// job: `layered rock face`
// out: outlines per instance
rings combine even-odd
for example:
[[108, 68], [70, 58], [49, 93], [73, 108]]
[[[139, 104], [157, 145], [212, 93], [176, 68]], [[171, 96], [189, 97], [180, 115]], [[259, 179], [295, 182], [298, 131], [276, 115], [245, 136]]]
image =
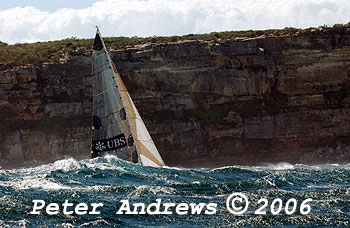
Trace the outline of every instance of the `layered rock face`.
[[40, 67], [28, 66], [6, 71], [0, 73], [0, 166], [7, 167], [15, 167], [23, 165], [37, 164], [43, 162], [48, 162], [67, 157], [85, 158], [89, 155], [91, 123], [90, 115], [92, 111], [91, 98], [92, 89], [90, 71], [90, 57], [80, 56], [64, 63], [50, 64], [46, 64]]
[[[311, 164], [320, 163], [350, 163], [350, 31], [343, 29], [326, 29], [280, 37], [263, 37], [248, 39], [204, 41], [188, 41], [160, 44], [147, 44], [123, 50], [111, 50], [110, 53], [159, 151], [167, 165], [194, 167], [210, 167], [239, 164], [248, 165], [283, 162]], [[91, 62], [88, 54], [73, 56], [67, 62], [43, 65], [39, 67], [29, 66], [5, 71], [0, 74], [0, 147], [2, 166], [10, 166], [29, 161], [50, 161], [68, 156], [81, 158], [90, 156], [91, 111], [92, 107]]]

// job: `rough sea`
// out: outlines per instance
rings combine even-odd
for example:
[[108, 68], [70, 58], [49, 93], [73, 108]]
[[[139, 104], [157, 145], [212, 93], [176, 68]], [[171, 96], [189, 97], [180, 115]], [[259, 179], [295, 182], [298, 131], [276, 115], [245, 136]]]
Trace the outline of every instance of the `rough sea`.
[[[78, 161], [71, 158], [36, 167], [5, 170], [0, 170], [0, 227], [158, 227], [316, 227], [350, 227], [350, 165], [327, 164], [314, 166], [300, 165], [294, 165], [283, 163], [252, 167], [246, 166], [236, 166], [211, 169], [160, 168], [144, 167], [120, 160], [113, 156], [108, 156], [103, 158], [90, 159]], [[216, 203], [215, 214], [205, 214], [203, 210], [200, 214], [192, 214], [178, 215], [173, 207], [172, 214], [151, 215], [147, 214], [116, 214], [122, 205], [122, 200], [128, 200], [131, 207], [133, 203], [144, 203], [146, 206], [157, 202], [156, 199], [161, 199], [161, 203], [188, 204], [203, 204]], [[66, 200], [74, 204], [84, 203], [88, 205], [90, 211], [92, 203], [102, 203], [103, 207], [99, 207], [100, 215], [90, 214], [81, 215], [73, 214], [65, 215], [62, 211], [62, 205]], [[226, 200], [233, 193], [240, 193], [245, 195], [249, 202], [246, 212], [241, 215], [231, 214], [227, 208]], [[40, 210], [40, 215], [30, 213], [33, 209], [33, 200], [44, 200], [46, 206], [51, 203], [57, 203], [60, 207], [57, 215], [49, 215], [44, 208]], [[311, 209], [308, 214], [301, 214], [301, 203], [308, 198], [313, 200], [307, 203]], [[258, 203], [259, 199], [266, 199], [268, 205], [262, 209], [264, 214], [256, 214], [257, 210], [264, 205], [264, 200]], [[245, 204], [237, 200], [235, 206], [242, 209]], [[284, 209], [289, 199], [288, 213]]]

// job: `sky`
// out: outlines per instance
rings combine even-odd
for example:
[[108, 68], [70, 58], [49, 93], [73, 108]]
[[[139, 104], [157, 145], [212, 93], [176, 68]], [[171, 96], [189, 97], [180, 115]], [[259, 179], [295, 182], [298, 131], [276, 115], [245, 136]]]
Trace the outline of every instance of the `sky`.
[[205, 33], [225, 31], [273, 29], [281, 29], [286, 27], [305, 28], [323, 25], [331, 26], [338, 23], [350, 23], [350, 0], [0, 0], [0, 41], [12, 44], [16, 43], [58, 40], [72, 37], [83, 38], [93, 38], [95, 34], [95, 25], [99, 25], [102, 36], [137, 36], [141, 37], [156, 36], [164, 36]]

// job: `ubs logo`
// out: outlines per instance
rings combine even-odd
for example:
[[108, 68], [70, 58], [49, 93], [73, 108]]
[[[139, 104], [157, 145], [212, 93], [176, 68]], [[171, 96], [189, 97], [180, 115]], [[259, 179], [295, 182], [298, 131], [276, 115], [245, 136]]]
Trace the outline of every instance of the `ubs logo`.
[[95, 152], [99, 152], [115, 150], [123, 147], [127, 146], [126, 140], [124, 134], [121, 134], [108, 139], [96, 140], [93, 141], [92, 146], [92, 151]]

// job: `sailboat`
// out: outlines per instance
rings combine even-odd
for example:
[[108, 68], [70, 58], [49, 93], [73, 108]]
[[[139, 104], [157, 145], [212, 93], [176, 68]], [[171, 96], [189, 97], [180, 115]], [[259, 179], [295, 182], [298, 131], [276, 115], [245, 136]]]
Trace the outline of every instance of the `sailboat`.
[[93, 158], [110, 154], [115, 155], [121, 159], [147, 166], [160, 167], [165, 165], [153, 141], [134, 104], [116, 68], [109, 55], [101, 35], [98, 26], [94, 40], [92, 56], [93, 99], [93, 124], [91, 157]]

